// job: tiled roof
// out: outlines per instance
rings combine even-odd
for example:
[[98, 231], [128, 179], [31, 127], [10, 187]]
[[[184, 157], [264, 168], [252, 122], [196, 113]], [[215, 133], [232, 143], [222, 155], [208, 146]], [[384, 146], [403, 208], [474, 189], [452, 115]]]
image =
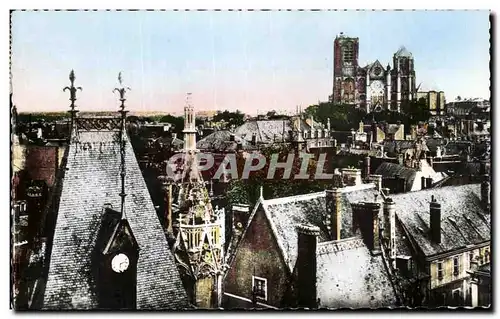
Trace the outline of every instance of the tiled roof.
[[[325, 241], [330, 239], [326, 227], [323, 223], [326, 213], [326, 207], [325, 192], [319, 192], [310, 194], [287, 197], [268, 200], [261, 200], [266, 214], [273, 225], [275, 234], [279, 245], [283, 251], [283, 255], [292, 271], [297, 258], [298, 251], [297, 244], [298, 239], [296, 227], [301, 224], [311, 224], [320, 228], [320, 234], [319, 241]], [[342, 189], [341, 202], [342, 223], [341, 234], [342, 238], [352, 237], [352, 209], [350, 203], [367, 200], [372, 200], [376, 192], [374, 184], [365, 184], [357, 187], [346, 187]]]
[[[237, 149], [237, 146], [239, 142], [243, 148], [246, 148], [247, 144], [249, 144], [246, 140], [235, 134], [235, 141], [230, 141], [231, 132], [227, 130], [219, 130], [221, 131], [216, 131], [210, 134], [204, 138], [197, 142], [197, 148], [203, 150], [233, 151]], [[251, 142], [251, 135], [250, 140]]]
[[[480, 184], [471, 184], [467, 185], [443, 187], [408, 193], [391, 195], [396, 205], [396, 211], [397, 217], [414, 240], [420, 247], [423, 253], [428, 256], [447, 252], [474, 244], [478, 244], [490, 240], [491, 234], [491, 225], [490, 216], [481, 205]], [[429, 205], [432, 194], [441, 206], [441, 243], [437, 244], [431, 240], [429, 233], [430, 213]]]
[[[96, 244], [96, 239], [105, 204], [109, 203], [115, 208], [120, 208], [120, 148], [116, 141], [117, 131], [90, 131], [79, 132], [79, 143], [72, 142], [69, 147], [66, 169], [62, 187], [50, 261], [50, 266], [44, 298], [44, 309], [91, 309], [97, 307], [97, 298], [94, 289], [95, 284], [91, 270], [91, 255]], [[127, 218], [140, 249], [137, 271], [137, 309], [183, 308], [190, 306], [171, 253], [137, 162], [131, 145], [127, 138], [126, 145], [126, 188], [125, 209]]]
[[396, 147], [399, 147], [400, 151], [402, 151], [413, 148], [415, 145], [415, 141], [411, 140], [396, 140], [392, 141], [385, 141], [383, 144], [385, 153], [386, 152], [391, 153], [395, 153], [396, 151]]
[[235, 134], [239, 136], [243, 139], [250, 142], [254, 133], [257, 135], [257, 143], [273, 143], [275, 136], [277, 140], [281, 140], [283, 136], [286, 138], [291, 128], [289, 120], [256, 120], [254, 121], [249, 121], [240, 126], [235, 130]]
[[421, 160], [422, 166], [420, 171], [416, 169], [407, 167], [398, 164], [387, 162], [382, 163], [376, 170], [374, 174], [381, 175], [384, 177], [392, 178], [398, 175], [402, 178], [406, 178], [406, 190], [411, 191], [420, 190], [421, 177], [429, 177], [433, 178], [433, 183], [440, 181], [444, 178], [442, 174], [436, 173], [430, 165], [425, 160]]
[[397, 52], [394, 54], [398, 57], [407, 57], [411, 58], [412, 56], [412, 54], [403, 46], [401, 46]]
[[337, 308], [377, 308], [395, 306], [397, 301], [389, 276], [383, 263], [382, 256], [372, 256], [362, 239], [354, 238], [338, 242], [334, 241], [318, 244], [317, 263], [317, 295], [320, 300], [320, 307]]

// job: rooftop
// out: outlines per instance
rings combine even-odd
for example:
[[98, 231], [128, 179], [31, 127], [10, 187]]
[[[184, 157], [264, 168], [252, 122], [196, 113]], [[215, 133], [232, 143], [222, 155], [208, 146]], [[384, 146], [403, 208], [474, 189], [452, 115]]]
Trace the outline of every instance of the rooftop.
[[[94, 278], [92, 274], [91, 256], [96, 244], [97, 231], [105, 211], [104, 205], [108, 204], [119, 209], [121, 201], [119, 194], [121, 190], [120, 175], [120, 148], [117, 137], [119, 131], [106, 129], [106, 125], [101, 123], [101, 130], [89, 129], [79, 131], [78, 141], [73, 141], [69, 146], [65, 176], [63, 180], [48, 276], [43, 305], [44, 309], [92, 309], [98, 306]], [[171, 253], [137, 162], [131, 145], [127, 137], [125, 146], [126, 170], [126, 188], [125, 208], [127, 219], [139, 245], [140, 250], [137, 273], [137, 309], [155, 309], [182, 308], [190, 306]], [[96, 125], [86, 121], [86, 128]]]
[[[408, 233], [420, 247], [425, 256], [431, 256], [448, 252], [473, 245], [491, 241], [491, 225], [490, 214], [483, 208], [480, 198], [480, 184], [468, 184], [470, 185], [453, 186], [429, 189], [415, 192], [391, 195], [395, 203], [397, 218], [403, 225]], [[441, 243], [437, 244], [430, 239], [430, 210], [429, 205], [432, 195], [441, 205]]]

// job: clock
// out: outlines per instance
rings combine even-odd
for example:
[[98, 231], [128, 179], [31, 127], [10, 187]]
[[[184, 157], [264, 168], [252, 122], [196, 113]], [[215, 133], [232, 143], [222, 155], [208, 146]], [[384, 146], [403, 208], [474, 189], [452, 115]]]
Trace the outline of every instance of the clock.
[[122, 273], [128, 269], [129, 265], [129, 259], [125, 254], [121, 253], [113, 257], [111, 264], [112, 268], [112, 270], [116, 272], [117, 273]]

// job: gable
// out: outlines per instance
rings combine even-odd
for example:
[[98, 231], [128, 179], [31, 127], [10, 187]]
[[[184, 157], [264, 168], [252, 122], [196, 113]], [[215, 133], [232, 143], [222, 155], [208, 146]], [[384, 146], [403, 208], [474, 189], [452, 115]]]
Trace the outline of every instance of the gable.
[[115, 252], [122, 251], [138, 250], [139, 248], [137, 242], [128, 222], [126, 219], [122, 219], [116, 226], [102, 254], [111, 254]]
[[267, 303], [279, 307], [284, 296], [286, 290], [289, 277], [289, 270], [283, 258], [269, 222], [261, 205], [259, 205], [242, 238], [236, 250], [235, 255], [224, 281], [224, 292], [250, 299], [252, 299], [252, 276], [257, 276], [267, 279], [269, 299]]

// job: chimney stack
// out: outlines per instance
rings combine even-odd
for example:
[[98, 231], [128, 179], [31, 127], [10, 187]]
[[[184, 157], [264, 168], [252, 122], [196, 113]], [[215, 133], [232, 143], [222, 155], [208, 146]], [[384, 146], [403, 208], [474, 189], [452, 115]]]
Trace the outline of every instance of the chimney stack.
[[370, 158], [368, 155], [364, 160], [364, 164], [363, 179], [367, 179], [370, 174], [371, 167], [370, 166]]
[[433, 194], [431, 198], [430, 209], [430, 223], [431, 237], [434, 242], [438, 244], [442, 243], [441, 242], [441, 204], [438, 203], [435, 198]]
[[433, 180], [433, 178], [432, 177], [428, 177], [427, 179], [426, 177], [426, 189], [431, 188], [432, 188]]
[[491, 190], [490, 185], [489, 176], [490, 175], [487, 174], [483, 175], [483, 180], [481, 184], [481, 201], [485, 209], [489, 211], [491, 206], [490, 207]]
[[338, 188], [334, 188], [331, 190], [326, 190], [326, 206], [327, 212], [326, 219], [325, 223], [329, 232], [331, 236], [332, 240], [341, 240], [341, 223], [342, 219], [341, 212], [341, 190]]
[[230, 141], [233, 141], [231, 142], [235, 141], [235, 135], [236, 134], [232, 133], [230, 135]]
[[316, 260], [317, 238], [319, 235], [320, 231], [319, 227], [311, 225], [301, 225], [297, 227], [298, 237], [297, 271], [298, 287], [301, 287], [298, 291], [298, 306], [302, 308], [308, 308], [310, 309], [317, 308], [317, 284], [316, 286], [317, 278], [317, 264]]
[[376, 190], [381, 191], [382, 189], [382, 182], [383, 176], [381, 175], [370, 175], [369, 178], [369, 180], [373, 182], [376, 186]]
[[421, 176], [421, 190], [422, 190], [426, 189], [426, 185], [427, 179], [423, 176]]
[[364, 204], [366, 211], [363, 216], [359, 216], [358, 221], [362, 223], [361, 227], [365, 241], [368, 247], [372, 252], [372, 254], [380, 253], [379, 227], [379, 220], [378, 216], [382, 205], [379, 203], [373, 202], [369, 202]]
[[257, 136], [254, 132], [252, 135], [252, 139], [251, 141], [252, 145], [256, 145], [257, 141]]
[[387, 244], [388, 255], [391, 263], [394, 269], [395, 268], [396, 256], [396, 246], [395, 223], [395, 204], [392, 198], [388, 197], [384, 202], [383, 206], [384, 228], [384, 232], [383, 234], [384, 240]]

